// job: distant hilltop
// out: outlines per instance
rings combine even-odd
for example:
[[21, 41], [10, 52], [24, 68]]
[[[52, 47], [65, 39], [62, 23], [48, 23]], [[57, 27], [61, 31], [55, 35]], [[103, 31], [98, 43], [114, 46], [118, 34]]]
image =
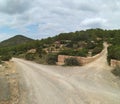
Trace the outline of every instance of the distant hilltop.
[[16, 45], [23, 44], [28, 42], [33, 41], [33, 39], [26, 37], [22, 35], [17, 35], [15, 36], [1, 42], [0, 45], [0, 47], [7, 47]]

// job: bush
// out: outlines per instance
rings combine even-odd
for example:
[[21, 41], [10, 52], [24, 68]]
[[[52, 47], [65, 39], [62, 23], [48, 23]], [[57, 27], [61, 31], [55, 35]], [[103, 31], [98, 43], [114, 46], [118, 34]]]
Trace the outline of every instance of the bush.
[[76, 58], [71, 58], [73, 57], [69, 58], [66, 58], [64, 62], [65, 62], [65, 65], [70, 66], [79, 66], [80, 64]]
[[3, 55], [2, 57], [1, 55], [1, 60], [4, 61], [8, 61], [12, 58], [11, 55]]
[[25, 56], [25, 59], [30, 60], [31, 60], [31, 61], [35, 59], [35, 54], [31, 53], [27, 53]]
[[2, 60], [0, 60], [0, 64], [3, 64]]
[[108, 48], [108, 60], [110, 63], [111, 58], [112, 59], [120, 60], [120, 46], [118, 45], [113, 45], [109, 47]]
[[112, 69], [112, 73], [116, 76], [119, 76], [120, 78], [120, 67], [118, 66], [113, 70]]
[[74, 56], [77, 56], [86, 57], [88, 53], [88, 50], [84, 48], [76, 51]]
[[92, 52], [92, 54], [93, 56], [100, 53], [103, 49], [103, 47], [95, 47]]
[[72, 55], [74, 51], [75, 50], [69, 49], [64, 49], [66, 50], [62, 50], [57, 54], [62, 55]]
[[66, 50], [63, 50], [58, 53], [59, 55], [63, 55], [76, 56], [86, 57], [88, 53], [88, 50], [84, 48], [83, 49], [77, 50], [70, 49]]
[[88, 42], [86, 48], [89, 49], [94, 49], [96, 46], [94, 43], [90, 42]]
[[58, 55], [56, 54], [48, 54], [46, 58], [46, 63], [51, 65], [55, 65], [57, 61]]

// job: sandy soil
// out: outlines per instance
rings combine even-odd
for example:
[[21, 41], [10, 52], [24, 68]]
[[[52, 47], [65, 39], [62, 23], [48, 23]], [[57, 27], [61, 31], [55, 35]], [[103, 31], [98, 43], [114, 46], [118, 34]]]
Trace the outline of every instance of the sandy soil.
[[107, 47], [106, 47], [102, 56], [102, 57], [97, 60], [96, 61], [85, 66], [79, 67], [70, 67], [54, 66], [50, 66], [37, 64], [33, 62], [23, 60], [14, 58], [13, 60], [15, 63], [20, 76], [20, 89], [21, 93], [20, 104], [120, 104], [120, 80], [113, 75], [112, 75], [110, 71], [111, 69], [108, 65], [106, 60], [107, 52]]
[[5, 62], [4, 64], [0, 66], [0, 104], [18, 104], [19, 102], [19, 90], [18, 86], [19, 88], [18, 83], [18, 74], [17, 74], [15, 66], [13, 62]]

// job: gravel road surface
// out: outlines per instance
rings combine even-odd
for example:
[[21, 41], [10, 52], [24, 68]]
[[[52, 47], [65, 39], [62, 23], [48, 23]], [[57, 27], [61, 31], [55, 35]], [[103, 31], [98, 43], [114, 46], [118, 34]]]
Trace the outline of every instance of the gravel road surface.
[[20, 59], [14, 58], [13, 61], [14, 61], [16, 66], [19, 73], [20, 83], [20, 87], [21, 95], [20, 104], [120, 104], [120, 88], [119, 84], [120, 80], [113, 75], [112, 75], [110, 71], [111, 69], [108, 65], [106, 59], [107, 53], [107, 49], [105, 49], [103, 54], [102, 57], [95, 61], [85, 66], [79, 67], [73, 67], [53, 66], [43, 65], [37, 64], [33, 62], [27, 61]]

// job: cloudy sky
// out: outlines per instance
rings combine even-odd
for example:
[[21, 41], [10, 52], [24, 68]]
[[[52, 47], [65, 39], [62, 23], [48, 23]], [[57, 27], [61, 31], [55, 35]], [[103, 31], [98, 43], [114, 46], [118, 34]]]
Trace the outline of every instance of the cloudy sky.
[[114, 29], [120, 29], [120, 21], [119, 23], [120, 15], [120, 0], [0, 0], [0, 41], [8, 38], [17, 34], [22, 34], [32, 38], [39, 39], [47, 37], [56, 35], [62, 32], [68, 32], [85, 29], [92, 28]]

